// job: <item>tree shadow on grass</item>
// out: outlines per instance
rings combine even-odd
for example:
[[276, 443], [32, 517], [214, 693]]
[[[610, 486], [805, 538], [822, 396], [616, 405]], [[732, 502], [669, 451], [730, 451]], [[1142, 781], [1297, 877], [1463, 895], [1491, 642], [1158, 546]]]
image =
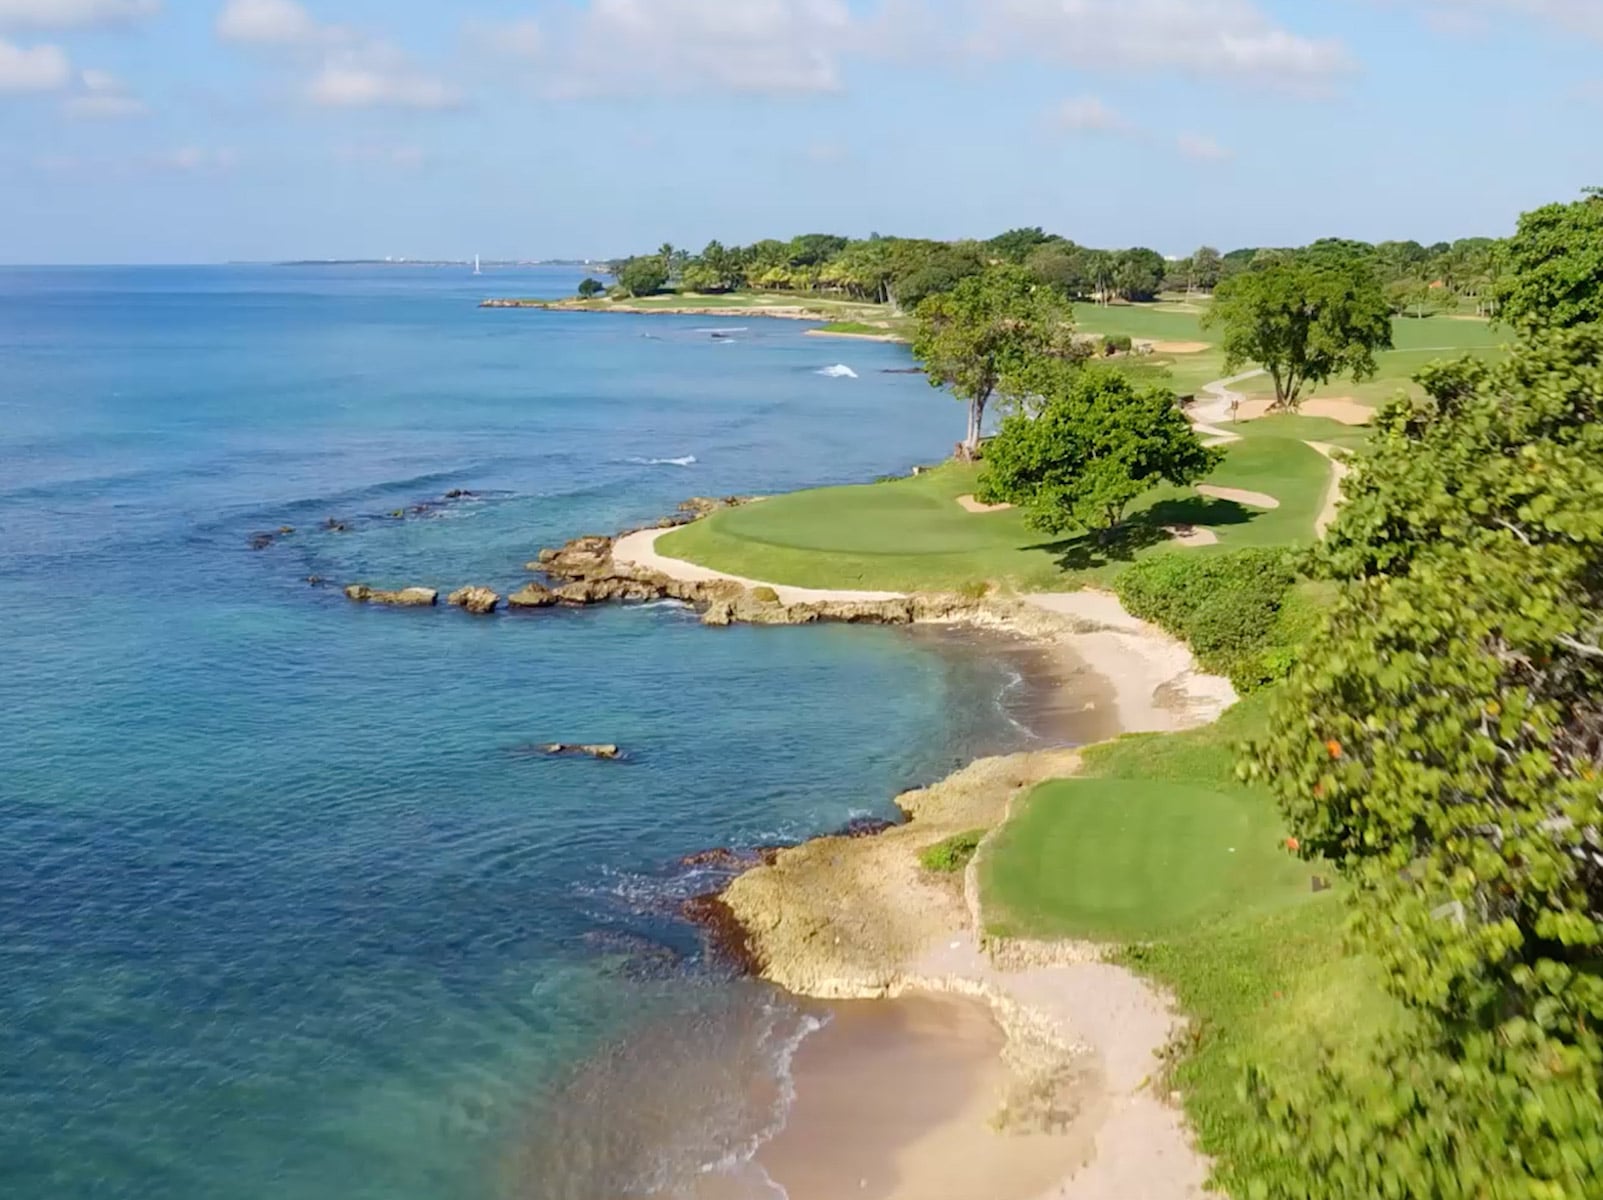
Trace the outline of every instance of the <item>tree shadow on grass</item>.
[[1142, 551], [1172, 540], [1171, 527], [1202, 526], [1218, 528], [1248, 524], [1264, 514], [1230, 501], [1195, 496], [1190, 498], [1162, 501], [1132, 516], [1109, 535], [1090, 532], [1072, 538], [1033, 547], [1056, 555], [1058, 566], [1065, 571], [1093, 570], [1116, 562], [1129, 563]]

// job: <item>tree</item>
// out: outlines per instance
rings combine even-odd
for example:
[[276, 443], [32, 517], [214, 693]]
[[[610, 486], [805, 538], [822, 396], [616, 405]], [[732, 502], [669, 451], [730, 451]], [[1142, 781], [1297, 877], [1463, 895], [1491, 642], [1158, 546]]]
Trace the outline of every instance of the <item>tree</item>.
[[1506, 245], [1505, 272], [1494, 292], [1501, 320], [1521, 331], [1566, 327], [1603, 320], [1603, 192], [1592, 190], [1579, 202], [1546, 206], [1521, 216], [1516, 234]]
[[916, 311], [926, 298], [950, 291], [965, 279], [978, 275], [986, 269], [983, 258], [971, 247], [938, 243], [910, 243], [901, 248], [896, 257], [895, 273], [889, 289], [894, 303], [905, 311]]
[[1163, 482], [1187, 487], [1213, 471], [1222, 458], [1221, 450], [1205, 448], [1177, 405], [1173, 392], [1157, 387], [1138, 389], [1123, 375], [1103, 368], [1075, 367], [1059, 362], [1031, 372], [1031, 385], [1037, 394], [1033, 413], [1011, 414], [988, 446], [978, 494], [984, 501], [1013, 503], [1026, 509], [1030, 524], [1052, 535], [1081, 528], [1096, 530], [1104, 541], [1121, 523], [1130, 503]]
[[1345, 373], [1360, 381], [1375, 375], [1375, 351], [1392, 346], [1391, 309], [1369, 264], [1349, 254], [1328, 253], [1277, 256], [1221, 283], [1203, 323], [1204, 328], [1223, 327], [1227, 371], [1255, 362], [1269, 372], [1275, 387], [1275, 408], [1296, 412], [1306, 387]]
[[1595, 1195], [1603, 1159], [1603, 786], [1603, 403], [1603, 329], [1594, 326], [1540, 335], [1495, 367], [1470, 359], [1422, 372], [1426, 401], [1399, 400], [1381, 411], [1373, 440], [1356, 458], [1341, 513], [1321, 554], [1327, 571], [1343, 582], [1327, 620], [1281, 693], [1252, 767], [1274, 787], [1304, 856], [1328, 859], [1352, 882], [1353, 933], [1381, 967], [1387, 987], [1411, 1011], [1368, 1074], [1323, 1073], [1299, 1086], [1262, 1078], [1253, 1082], [1275, 1157], [1291, 1156], [1320, 1187], [1297, 1196], [1585, 1197]]
[[1125, 299], [1136, 302], [1153, 300], [1158, 294], [1167, 271], [1167, 262], [1160, 253], [1150, 249], [1138, 247], [1115, 254], [1112, 270], [1113, 289]]
[[1056, 241], [1039, 227], [1013, 229], [990, 239], [985, 245], [990, 252], [1003, 260], [1022, 265], [1036, 248]]
[[1202, 246], [1191, 257], [1191, 285], [1199, 290], [1211, 292], [1220, 283], [1223, 273], [1224, 261], [1217, 249], [1209, 246]]
[[606, 289], [604, 284], [596, 279], [587, 277], [579, 284], [577, 292], [580, 299], [591, 300], [603, 294]]
[[636, 257], [627, 260], [618, 268], [617, 277], [619, 286], [629, 295], [635, 297], [649, 296], [661, 291], [669, 278], [667, 262], [661, 255]]
[[1072, 316], [1068, 305], [1055, 290], [1035, 281], [1022, 267], [1000, 266], [961, 280], [949, 292], [929, 297], [918, 308], [913, 354], [925, 368], [931, 386], [948, 386], [968, 407], [967, 433], [958, 450], [968, 460], [977, 456], [986, 406], [1008, 375], [1019, 373], [1029, 361], [1044, 355], [1072, 353]]
[[837, 235], [807, 234], [796, 237], [788, 244], [788, 260], [790, 265], [796, 267], [819, 267], [840, 253], [848, 245], [848, 239]]
[[1458, 296], [1444, 283], [1416, 279], [1399, 279], [1386, 287], [1387, 299], [1393, 314], [1420, 319], [1440, 313], [1454, 311], [1458, 306]]
[[703, 261], [693, 261], [680, 271], [679, 284], [682, 290], [693, 293], [717, 292], [723, 290], [723, 282], [719, 273]]
[[1023, 264], [1035, 279], [1058, 289], [1071, 300], [1089, 294], [1093, 286], [1086, 252], [1070, 241], [1052, 241], [1037, 246], [1029, 253]]

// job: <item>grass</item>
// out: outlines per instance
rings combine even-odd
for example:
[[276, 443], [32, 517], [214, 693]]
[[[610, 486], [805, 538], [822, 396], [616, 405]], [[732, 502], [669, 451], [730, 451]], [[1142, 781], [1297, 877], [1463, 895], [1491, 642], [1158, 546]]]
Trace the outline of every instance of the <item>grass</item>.
[[1283, 823], [1267, 794], [1235, 781], [1233, 748], [1237, 740], [1262, 724], [1265, 701], [1255, 700], [1237, 706], [1222, 722], [1190, 734], [1129, 737], [1088, 751], [1082, 776], [1039, 785], [997, 837], [980, 868], [990, 933], [1008, 936], [1146, 941], [1180, 933], [1228, 915], [1269, 912], [1310, 900], [1312, 869], [1285, 850]]
[[925, 870], [939, 874], [954, 874], [964, 871], [988, 831], [983, 828], [958, 834], [925, 848], [919, 855], [920, 864]]
[[1331, 476], [1327, 461], [1296, 439], [1274, 430], [1227, 447], [1225, 462], [1208, 481], [1221, 486], [1263, 492], [1282, 500], [1280, 508], [1268, 512], [1201, 497], [1189, 489], [1161, 486], [1137, 502], [1119, 536], [1107, 545], [1091, 534], [1053, 540], [1029, 527], [1021, 511], [969, 514], [955, 500], [978, 487], [978, 468], [950, 464], [915, 477], [877, 484], [809, 490], [723, 511], [665, 536], [658, 544], [663, 553], [732, 574], [795, 586], [880, 591], [961, 591], [989, 581], [1023, 590], [1064, 590], [1090, 583], [1106, 584], [1132, 560], [1154, 552], [1205, 553], [1209, 550], [1172, 550], [1164, 525], [1196, 525], [1214, 528], [1224, 549], [1309, 542]]
[[876, 337], [893, 336], [909, 341], [913, 333], [911, 321], [905, 318], [887, 318], [882, 321], [838, 320], [827, 322], [815, 332], [837, 335], [872, 336]]

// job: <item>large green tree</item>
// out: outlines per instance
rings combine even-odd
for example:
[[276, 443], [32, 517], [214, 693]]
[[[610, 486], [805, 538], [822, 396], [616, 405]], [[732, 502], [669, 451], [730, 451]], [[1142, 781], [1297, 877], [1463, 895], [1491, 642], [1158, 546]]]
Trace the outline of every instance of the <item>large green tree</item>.
[[1330, 860], [1353, 883], [1354, 932], [1415, 1019], [1391, 1034], [1370, 1070], [1339, 1067], [1299, 1082], [1256, 1077], [1251, 1088], [1263, 1106], [1265, 1156], [1295, 1163], [1304, 1186], [1266, 1196], [1593, 1197], [1603, 1173], [1603, 343], [1603, 329], [1584, 327], [1525, 342], [1500, 366], [1469, 360], [1425, 371], [1426, 401], [1399, 400], [1382, 411], [1371, 445], [1356, 457], [1345, 504], [1322, 553], [1329, 571], [1344, 582], [1327, 621], [1282, 692], [1254, 767], [1272, 783], [1304, 854]]
[[1494, 288], [1500, 319], [1517, 329], [1527, 331], [1603, 321], [1603, 191], [1595, 189], [1579, 202], [1547, 206], [1522, 215], [1516, 235], [1505, 245], [1502, 274]]
[[1054, 362], [1028, 371], [1028, 386], [1034, 396], [1029, 411], [1011, 414], [988, 445], [978, 494], [984, 501], [1010, 503], [1026, 508], [1029, 523], [1049, 534], [1088, 528], [1105, 537], [1120, 525], [1131, 502], [1164, 482], [1187, 487], [1212, 472], [1222, 457], [1221, 451], [1204, 447], [1169, 389], [1136, 387], [1124, 375], [1102, 368]]
[[661, 254], [631, 258], [620, 266], [616, 275], [619, 286], [629, 295], [635, 297], [650, 296], [662, 290], [668, 282], [669, 276], [668, 258]]
[[958, 281], [951, 290], [932, 296], [919, 305], [913, 351], [933, 387], [948, 387], [968, 408], [967, 432], [959, 448], [960, 456], [971, 459], [977, 455], [987, 405], [1009, 375], [1017, 376], [1034, 358], [1074, 353], [1071, 308], [1058, 291], [1035, 280], [1026, 269], [1009, 265], [996, 267]]
[[1258, 363], [1268, 372], [1275, 386], [1275, 408], [1296, 411], [1308, 386], [1345, 374], [1361, 381], [1376, 374], [1375, 351], [1392, 347], [1391, 308], [1370, 263], [1360, 256], [1334, 247], [1300, 253], [1260, 254], [1251, 269], [1222, 281], [1203, 323], [1205, 328], [1222, 327], [1227, 371]]

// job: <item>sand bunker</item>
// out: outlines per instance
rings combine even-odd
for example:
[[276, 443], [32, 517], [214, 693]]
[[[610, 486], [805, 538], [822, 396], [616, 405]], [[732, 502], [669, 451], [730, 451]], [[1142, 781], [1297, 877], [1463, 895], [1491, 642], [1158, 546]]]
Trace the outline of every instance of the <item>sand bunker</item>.
[[1174, 544], [1184, 547], [1193, 548], [1217, 545], [1219, 541], [1217, 534], [1211, 529], [1195, 526], [1179, 525], [1165, 527], [1166, 532], [1170, 534]]
[[1199, 485], [1196, 490], [1205, 497], [1233, 502], [1250, 507], [1268, 510], [1279, 509], [1280, 501], [1275, 497], [1254, 491], [1205, 485]]
[[[1351, 426], [1361, 426], [1370, 424], [1373, 418], [1374, 410], [1350, 398], [1316, 398], [1305, 401], [1300, 407], [1298, 415], [1326, 418]], [[1243, 421], [1258, 419], [1269, 414], [1273, 401], [1267, 397], [1243, 400], [1236, 409], [1236, 419]]]
[[973, 494], [966, 494], [956, 498], [957, 504], [968, 512], [976, 514], [994, 513], [1011, 509], [1013, 505], [1005, 503], [989, 505], [979, 502]]
[[1317, 518], [1315, 526], [1317, 536], [1322, 538], [1336, 518], [1338, 509], [1343, 498], [1342, 489], [1344, 481], [1352, 469], [1342, 456], [1344, 452], [1338, 447], [1322, 442], [1309, 441], [1304, 443], [1330, 461], [1332, 468], [1332, 477], [1321, 512]]
[[1212, 343], [1196, 341], [1153, 341], [1144, 343], [1153, 353], [1185, 355], [1204, 352], [1212, 348]]

